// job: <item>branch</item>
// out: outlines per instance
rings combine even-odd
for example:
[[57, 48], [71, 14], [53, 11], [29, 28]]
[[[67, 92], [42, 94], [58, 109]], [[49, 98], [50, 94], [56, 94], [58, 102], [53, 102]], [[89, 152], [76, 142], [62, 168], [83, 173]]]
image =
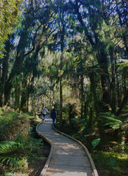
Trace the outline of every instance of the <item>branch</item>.
[[79, 7], [77, 1], [76, 4], [73, 4], [72, 2], [73, 7], [74, 6], [78, 19], [81, 24], [81, 25], [84, 29], [85, 30], [85, 34], [87, 37], [92, 46], [96, 45], [95, 44], [92, 39], [92, 38], [87, 29], [87, 28], [84, 23], [81, 15], [79, 11]]
[[32, 40], [32, 44], [33, 48], [25, 54], [24, 53], [24, 57], [25, 57], [35, 50], [35, 40], [37, 36], [37, 33], [40, 28], [42, 25], [41, 23], [36, 30], [35, 34], [34, 35]]
[[41, 40], [40, 39], [37, 49], [39, 46], [39, 50], [38, 50], [39, 52], [47, 41], [51, 34], [55, 31], [57, 30], [55, 29], [49, 33], [49, 36], [48, 34], [44, 42], [41, 44]]

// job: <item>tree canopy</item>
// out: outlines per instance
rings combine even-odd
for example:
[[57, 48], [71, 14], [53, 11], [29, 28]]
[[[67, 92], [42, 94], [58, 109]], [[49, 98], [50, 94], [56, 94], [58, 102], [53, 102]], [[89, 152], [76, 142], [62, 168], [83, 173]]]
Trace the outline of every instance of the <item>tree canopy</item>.
[[7, 39], [8, 39], [8, 35], [11, 33], [12, 27], [14, 23], [15, 22], [17, 17], [20, 12], [20, 5], [22, 1], [20, 0], [10, 0], [4, 1], [6, 0], [1, 0], [0, 3], [0, 57], [3, 57], [3, 52], [5, 51], [4, 48], [4, 44]]

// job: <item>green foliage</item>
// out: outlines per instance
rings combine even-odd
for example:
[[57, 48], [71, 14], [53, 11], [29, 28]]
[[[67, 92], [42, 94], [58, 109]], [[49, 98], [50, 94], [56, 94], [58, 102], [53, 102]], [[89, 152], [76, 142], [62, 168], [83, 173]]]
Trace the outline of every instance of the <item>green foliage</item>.
[[72, 123], [77, 124], [79, 124], [79, 121], [81, 121], [77, 118], [71, 118]]
[[114, 175], [118, 176], [127, 175], [127, 164], [126, 166], [127, 158], [128, 157], [127, 154], [118, 153], [112, 152], [98, 151], [94, 150], [92, 154], [93, 159], [96, 165], [97, 169], [99, 169], [100, 173], [101, 173], [105, 176], [111, 175], [112, 176], [116, 176]]
[[[27, 138], [29, 126], [30, 126], [29, 121], [29, 116], [30, 118], [32, 117], [28, 115], [23, 113], [19, 114], [19, 113], [15, 111], [13, 112], [3, 113], [0, 117], [0, 127], [1, 125], [0, 132], [6, 137], [0, 136], [1, 141], [2, 140], [5, 140], [10, 139], [8, 140], [13, 140], [15, 136], [19, 133], [24, 133], [23, 137], [24, 139]], [[22, 130], [23, 129], [25, 130]]]
[[0, 142], [0, 153], [6, 153], [12, 151], [12, 147], [14, 150], [14, 147], [17, 143], [13, 141], [4, 141]]
[[8, 1], [1, 0], [0, 3], [1, 14], [0, 17], [0, 58], [3, 57], [4, 45], [5, 39], [6, 41], [8, 37], [8, 33], [9, 35], [12, 31], [12, 28], [11, 28], [14, 23], [19, 12], [20, 4], [23, 1], [17, 0], [6, 0]]
[[[128, 121], [128, 116], [126, 115], [125, 117], [121, 116], [123, 117], [117, 116], [113, 115], [115, 114], [110, 113], [106, 112], [108, 113], [101, 113], [101, 114], [104, 119], [103, 119], [104, 126], [109, 126], [114, 130], [118, 129], [122, 129], [123, 131], [123, 129], [128, 127], [127, 123]], [[105, 118], [106, 120], [105, 122], [104, 120]]]
[[100, 138], [93, 140], [92, 142], [93, 150], [98, 144], [99, 146], [100, 140]]
[[[39, 146], [43, 146], [43, 140], [41, 139], [33, 139], [35, 138], [29, 139], [28, 137], [27, 141], [22, 139], [22, 136], [20, 136], [14, 141], [4, 141], [0, 142], [0, 152], [1, 154], [0, 159], [1, 163], [6, 163], [7, 165], [9, 161], [10, 164], [13, 164], [13, 167], [19, 167], [19, 164], [17, 164], [17, 161], [21, 160], [22, 156], [24, 152], [22, 152], [28, 149], [32, 152], [37, 151], [35, 150], [39, 149]], [[14, 153], [15, 151], [15, 155]]]
[[4, 113], [4, 109], [2, 108], [0, 108], [0, 116]]
[[[6, 136], [6, 141], [2, 140], [1, 142], [0, 140], [0, 163], [4, 166], [6, 166], [8, 172], [11, 168], [11, 172], [15, 171], [16, 170], [24, 170], [28, 169], [28, 162], [26, 157], [26, 153], [28, 155], [30, 155], [33, 153], [37, 153], [38, 149], [41, 147], [43, 147], [43, 140], [41, 139], [35, 139], [30, 137], [29, 135], [30, 131], [29, 132], [30, 129], [28, 125], [29, 123], [29, 119], [33, 119], [33, 117], [28, 115], [29, 114], [23, 114], [25, 113], [20, 114], [16, 112], [6, 112], [5, 114], [4, 110], [1, 114], [1, 122], [0, 124], [3, 128], [3, 124], [5, 125], [4, 127], [8, 127], [10, 132], [12, 132], [7, 135]], [[14, 132], [13, 131], [16, 127], [20, 120], [22, 123], [20, 124], [22, 127], [21, 131], [18, 125], [18, 129], [15, 131], [19, 132], [14, 136]], [[0, 132], [7, 134], [5, 129], [4, 129]], [[8, 140], [10, 139], [10, 136], [9, 135], [12, 135], [12, 140]], [[27, 153], [27, 151], [29, 151], [28, 154]], [[12, 122], [13, 120], [13, 124]]]

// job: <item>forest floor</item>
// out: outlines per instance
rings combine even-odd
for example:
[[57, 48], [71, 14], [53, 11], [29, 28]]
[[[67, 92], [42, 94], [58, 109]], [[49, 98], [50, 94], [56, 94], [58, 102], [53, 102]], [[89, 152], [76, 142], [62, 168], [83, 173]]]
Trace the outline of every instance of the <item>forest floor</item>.
[[42, 150], [42, 148], [38, 149], [38, 152], [40, 156], [35, 156], [34, 159], [32, 159], [28, 160], [29, 165], [28, 166], [27, 174], [30, 176], [39, 176], [47, 160], [47, 158], [49, 154], [50, 150], [50, 146], [47, 142], [43, 141], [44, 145]]

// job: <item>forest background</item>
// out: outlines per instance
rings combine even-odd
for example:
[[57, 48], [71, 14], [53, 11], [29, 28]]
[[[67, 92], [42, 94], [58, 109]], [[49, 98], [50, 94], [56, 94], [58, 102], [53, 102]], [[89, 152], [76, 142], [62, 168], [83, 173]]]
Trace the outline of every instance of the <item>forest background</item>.
[[[34, 115], [38, 112], [46, 105], [50, 111], [53, 105], [58, 113], [56, 127], [73, 136], [82, 141], [88, 147], [97, 166], [99, 173], [105, 175], [123, 175], [128, 173], [126, 162], [128, 158], [128, 143], [127, 139], [128, 135], [128, 113], [127, 109], [128, 105], [128, 80], [128, 10], [128, 2], [125, 0], [60, 0], [8, 0], [6, 1], [2, 0], [0, 3], [0, 105], [3, 109], [12, 108], [16, 111], [28, 113]], [[1, 142], [5, 140], [1, 136]], [[2, 120], [0, 126], [3, 127]]]

